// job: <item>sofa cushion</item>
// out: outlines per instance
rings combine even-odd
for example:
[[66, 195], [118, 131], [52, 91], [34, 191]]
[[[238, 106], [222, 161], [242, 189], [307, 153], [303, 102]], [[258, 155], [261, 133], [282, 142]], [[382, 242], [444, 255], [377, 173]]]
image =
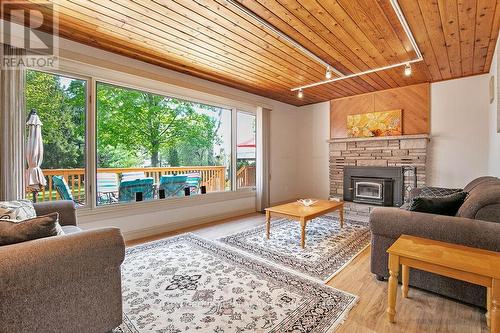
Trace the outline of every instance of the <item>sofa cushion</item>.
[[436, 197], [428, 197], [420, 196], [412, 199], [409, 205], [408, 210], [412, 211], [435, 214], [442, 215], [454, 216], [457, 212], [463, 203], [467, 196], [466, 192], [461, 191], [452, 194]]
[[0, 202], [0, 219], [6, 219], [15, 221], [19, 221], [36, 217], [36, 213], [32, 203], [30, 200], [22, 199], [21, 200], [9, 201], [4, 201]]
[[41, 238], [59, 235], [61, 228], [58, 222], [58, 213], [53, 213], [46, 215], [37, 217], [17, 222], [10, 220], [0, 220], [0, 246], [18, 243]]

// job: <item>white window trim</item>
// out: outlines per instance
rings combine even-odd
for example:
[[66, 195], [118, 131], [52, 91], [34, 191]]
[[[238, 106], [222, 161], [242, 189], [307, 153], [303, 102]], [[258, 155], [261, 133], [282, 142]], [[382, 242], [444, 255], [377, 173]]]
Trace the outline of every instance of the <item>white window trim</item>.
[[[86, 198], [86, 205], [77, 210], [78, 216], [90, 218], [98, 214], [100, 218], [112, 218], [155, 211], [167, 210], [208, 204], [256, 196], [256, 190], [247, 188], [238, 189], [236, 185], [236, 124], [237, 112], [243, 112], [256, 115], [258, 107], [239, 101], [229, 101], [219, 96], [203, 93], [203, 98], [193, 97], [185, 94], [186, 89], [174, 86], [144, 77], [102, 68], [65, 59], [60, 59], [59, 70], [41, 70], [44, 72], [87, 81], [86, 143], [85, 172], [86, 179], [91, 180], [85, 182]], [[97, 206], [96, 172], [97, 162], [97, 134], [96, 121], [97, 113], [95, 96], [98, 82], [111, 84], [121, 87], [139, 90], [165, 96], [181, 99], [192, 102], [214, 106], [231, 110], [232, 131], [231, 136], [231, 190], [177, 198], [159, 199], [138, 202], [122, 203], [115, 205], [107, 205]]]

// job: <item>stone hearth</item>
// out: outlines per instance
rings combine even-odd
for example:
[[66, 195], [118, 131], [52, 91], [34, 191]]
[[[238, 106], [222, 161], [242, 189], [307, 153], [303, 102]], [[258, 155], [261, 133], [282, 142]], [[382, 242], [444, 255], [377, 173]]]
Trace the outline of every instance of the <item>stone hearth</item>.
[[411, 166], [416, 168], [417, 178], [417, 186], [421, 186], [425, 185], [426, 177], [426, 168], [427, 152], [429, 139], [429, 135], [406, 135], [394, 137], [358, 138], [333, 139], [328, 141], [330, 145], [330, 197], [343, 198], [343, 171], [345, 166]]

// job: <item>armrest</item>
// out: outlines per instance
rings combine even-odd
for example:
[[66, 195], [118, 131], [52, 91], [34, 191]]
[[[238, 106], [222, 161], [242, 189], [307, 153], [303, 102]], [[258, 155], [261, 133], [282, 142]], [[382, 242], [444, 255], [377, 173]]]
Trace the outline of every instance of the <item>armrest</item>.
[[59, 200], [57, 201], [52, 201], [36, 203], [34, 205], [35, 210], [38, 216], [43, 215], [55, 212], [59, 212], [59, 223], [62, 225], [77, 225], [76, 216], [75, 203], [71, 200]]
[[451, 216], [447, 216], [423, 213], [408, 211], [396, 208], [375, 208], [370, 215], [370, 226], [373, 234], [392, 239], [396, 239], [403, 234], [432, 239], [452, 243], [495, 251], [500, 251], [500, 223], [491, 222]]
[[74, 282], [110, 269], [115, 269], [120, 266], [124, 259], [125, 247], [123, 238], [118, 228], [101, 228], [60, 236], [51, 237], [0, 247], [0, 298], [16, 290], [27, 288], [34, 290], [38, 288], [56, 288], [68, 281]]

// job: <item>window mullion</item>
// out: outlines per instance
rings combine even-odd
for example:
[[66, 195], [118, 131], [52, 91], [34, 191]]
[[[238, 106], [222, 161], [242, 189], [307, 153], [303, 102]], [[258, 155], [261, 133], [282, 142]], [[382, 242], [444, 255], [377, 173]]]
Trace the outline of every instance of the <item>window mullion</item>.
[[88, 93], [88, 102], [87, 113], [88, 111], [87, 124], [88, 128], [87, 133], [87, 151], [86, 164], [87, 174], [86, 189], [89, 194], [87, 203], [92, 210], [96, 208], [96, 168], [96, 145], [97, 141], [96, 116], [96, 100], [95, 96], [96, 88], [96, 80], [92, 77], [89, 81], [87, 93]]
[[234, 107], [231, 111], [231, 159], [230, 172], [231, 186], [231, 190], [233, 191], [237, 190], [236, 182], [237, 162], [237, 111]]

